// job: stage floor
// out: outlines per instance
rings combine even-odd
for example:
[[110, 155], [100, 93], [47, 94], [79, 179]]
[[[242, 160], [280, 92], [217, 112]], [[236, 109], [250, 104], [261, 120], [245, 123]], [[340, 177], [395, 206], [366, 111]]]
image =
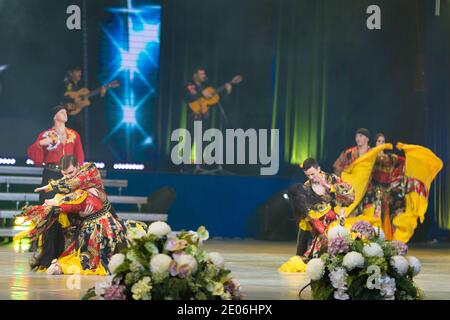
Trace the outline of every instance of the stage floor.
[[[209, 240], [205, 246], [207, 250], [220, 252], [225, 258], [227, 268], [231, 269], [234, 277], [240, 282], [243, 289], [244, 299], [261, 299], [274, 300], [278, 299], [297, 300], [299, 288], [307, 284], [308, 280], [305, 274], [297, 274], [279, 273], [276, 268], [287, 260], [295, 250], [295, 243], [269, 242], [246, 240]], [[2, 245], [0, 249], [0, 300], [25, 300], [29, 299], [38, 300], [80, 299], [84, 292], [98, 280], [104, 278], [96, 276], [81, 276], [78, 280], [71, 276], [51, 276], [29, 272], [28, 263], [29, 253], [17, 252], [12, 245]], [[410, 254], [418, 257], [422, 263], [422, 272], [416, 279], [417, 284], [425, 291], [426, 299], [450, 300], [450, 247], [422, 246], [410, 249]], [[305, 299], [310, 299], [309, 287], [303, 294]]]

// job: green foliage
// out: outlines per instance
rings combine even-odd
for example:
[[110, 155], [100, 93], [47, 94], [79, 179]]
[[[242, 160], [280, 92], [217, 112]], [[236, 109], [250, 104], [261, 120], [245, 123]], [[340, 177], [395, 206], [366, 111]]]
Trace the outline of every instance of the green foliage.
[[413, 279], [408, 276], [401, 276], [397, 274], [394, 276], [396, 283], [397, 290], [396, 293], [396, 299], [401, 300], [416, 300], [421, 298], [421, 293], [416, 287], [414, 284]]
[[366, 260], [365, 264], [366, 266], [367, 267], [371, 265], [375, 265], [381, 268], [381, 273], [386, 273], [388, 269], [389, 265], [387, 260], [383, 257], [367, 257]]
[[95, 291], [95, 289], [94, 288], [90, 288], [85, 294], [82, 298], [82, 300], [89, 300], [95, 297], [96, 296]]
[[354, 251], [361, 253], [362, 253], [364, 246], [364, 242], [362, 240], [358, 239], [356, 240], [354, 240], [351, 245], [351, 250]]
[[[196, 299], [201, 300], [210, 299], [240, 299], [240, 291], [232, 281], [229, 270], [216, 266], [207, 258], [207, 254], [198, 246], [209, 237], [209, 233], [204, 227], [200, 227], [198, 233], [181, 231], [175, 240], [183, 240], [189, 243], [186, 247], [175, 252], [163, 250], [167, 240], [167, 236], [159, 238], [154, 235], [146, 235], [137, 239], [130, 239], [131, 246], [121, 251], [125, 256], [124, 262], [115, 269], [114, 280], [116, 284], [124, 285], [127, 298], [132, 300], [132, 288], [142, 297], [158, 300], [185, 300]], [[165, 254], [173, 259], [171, 265], [175, 267], [179, 274], [172, 276], [169, 271], [153, 274], [150, 270], [150, 262], [153, 256], [159, 253]], [[174, 253], [189, 255], [195, 258], [197, 265], [197, 270], [193, 275], [191, 270], [187, 273], [186, 265], [178, 266]], [[149, 277], [151, 289], [149, 292], [141, 292], [141, 287], [132, 287], [145, 277]], [[91, 287], [82, 298], [89, 299], [96, 298], [95, 290]], [[225, 285], [230, 285], [236, 290], [231, 293], [225, 290]]]
[[342, 263], [344, 255], [342, 254], [340, 254], [336, 256], [329, 259], [329, 263], [327, 264], [327, 268], [330, 273], [338, 267], [342, 266]]
[[334, 289], [328, 281], [323, 280], [324, 278], [320, 279], [322, 280], [316, 281], [311, 281], [311, 288], [312, 296], [314, 300], [329, 300], [333, 298], [333, 295]]
[[[384, 256], [380, 257], [367, 257], [363, 255], [365, 260], [363, 269], [356, 268], [347, 272], [346, 292], [351, 300], [380, 300], [384, 299], [379, 289], [369, 289], [367, 286], [368, 280], [375, 284], [377, 280], [384, 276], [388, 276], [395, 279], [396, 288], [395, 295], [395, 300], [414, 300], [423, 299], [424, 295], [422, 291], [415, 286], [413, 279], [413, 271], [411, 267], [406, 275], [399, 275], [390, 264], [390, 260], [393, 255], [397, 255], [395, 251], [388, 242], [378, 238], [373, 241], [379, 244], [383, 249]], [[346, 254], [340, 254], [331, 257], [328, 253], [320, 255], [320, 259], [325, 263], [326, 270], [324, 275], [320, 280], [311, 282], [311, 290], [313, 299], [320, 300], [334, 299], [334, 294], [335, 290], [328, 275], [338, 268], [343, 268], [343, 259]], [[364, 247], [370, 241], [359, 239], [349, 240], [350, 247], [350, 251], [358, 252], [362, 254]], [[377, 266], [380, 268], [379, 273], [367, 272], [368, 266]]]

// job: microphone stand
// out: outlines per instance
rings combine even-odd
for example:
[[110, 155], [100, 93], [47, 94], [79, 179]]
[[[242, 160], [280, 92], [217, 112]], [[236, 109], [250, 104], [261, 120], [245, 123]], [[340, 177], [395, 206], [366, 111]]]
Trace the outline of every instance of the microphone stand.
[[[227, 170], [223, 169], [222, 165], [220, 163], [217, 168], [209, 171], [204, 171], [198, 174], [207, 175], [235, 175], [235, 174]], [[225, 124], [229, 123], [228, 122], [228, 120], [224, 110], [220, 101], [218, 103], [218, 107], [220, 111], [223, 118]]]

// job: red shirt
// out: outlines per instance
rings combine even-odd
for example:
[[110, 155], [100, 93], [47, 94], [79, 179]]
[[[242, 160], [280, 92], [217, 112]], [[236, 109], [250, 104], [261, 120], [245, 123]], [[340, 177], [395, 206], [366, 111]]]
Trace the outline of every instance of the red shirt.
[[[66, 128], [66, 133], [67, 137], [65, 143], [62, 143], [59, 138], [55, 129], [51, 128], [41, 133], [40, 133], [36, 141], [28, 149], [28, 157], [33, 161], [35, 166], [41, 166], [44, 164], [59, 164], [62, 157], [66, 155], [75, 155], [77, 158], [80, 165], [84, 163], [85, 159], [81, 141], [79, 134], [74, 130]], [[48, 137], [52, 138], [53, 140], [52, 144], [48, 146], [40, 146], [39, 141]]]

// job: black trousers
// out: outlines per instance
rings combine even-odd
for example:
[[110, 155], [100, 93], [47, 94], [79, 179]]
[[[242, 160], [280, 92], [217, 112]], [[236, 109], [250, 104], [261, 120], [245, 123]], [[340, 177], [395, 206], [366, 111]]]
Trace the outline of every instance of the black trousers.
[[[31, 265], [32, 268], [38, 267], [42, 267], [47, 268], [51, 265], [51, 261], [59, 257], [63, 253], [65, 244], [64, 236], [62, 228], [60, 224], [56, 221], [42, 236], [42, 247], [40, 253], [35, 260]], [[42, 185], [46, 185], [52, 179], [56, 180], [62, 178], [61, 172], [50, 170], [45, 168], [43, 174]], [[54, 198], [55, 192], [50, 192], [48, 193], [41, 193], [39, 198], [41, 205], [45, 200]]]
[[299, 229], [297, 237], [297, 244], [296, 255], [299, 256], [303, 256], [306, 251], [308, 247], [308, 243], [309, 233], [306, 231]]

